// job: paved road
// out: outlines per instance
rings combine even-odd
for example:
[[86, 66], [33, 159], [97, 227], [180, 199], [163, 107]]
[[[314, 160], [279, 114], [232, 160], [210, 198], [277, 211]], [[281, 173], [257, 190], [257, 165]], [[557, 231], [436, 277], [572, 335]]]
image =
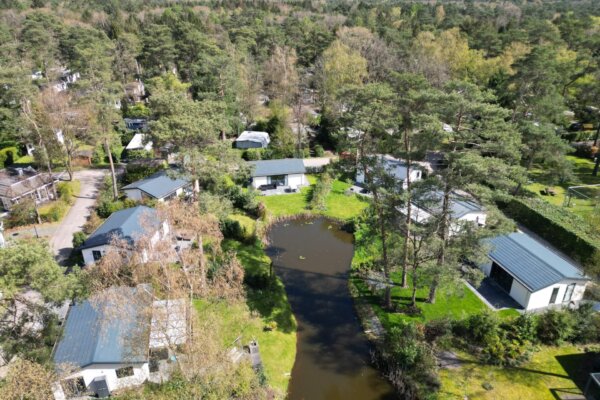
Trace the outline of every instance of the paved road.
[[59, 262], [66, 260], [69, 256], [72, 250], [72, 239], [74, 233], [81, 230], [87, 219], [98, 195], [99, 189], [107, 172], [106, 170], [82, 170], [74, 173], [74, 178], [81, 182], [81, 190], [79, 195], [75, 197], [75, 202], [67, 214], [57, 228], [56, 231], [50, 239], [50, 245]]

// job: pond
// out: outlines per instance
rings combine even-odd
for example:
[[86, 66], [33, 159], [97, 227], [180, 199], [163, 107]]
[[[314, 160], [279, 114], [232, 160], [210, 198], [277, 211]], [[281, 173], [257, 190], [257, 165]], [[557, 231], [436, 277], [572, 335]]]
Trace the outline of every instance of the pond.
[[371, 347], [363, 332], [348, 289], [348, 276], [353, 254], [352, 235], [343, 231], [334, 223], [322, 218], [308, 220], [299, 220], [276, 224], [270, 231], [271, 246], [266, 250], [273, 261], [276, 273], [283, 280], [290, 303], [298, 324], [297, 337], [297, 353], [289, 387], [289, 399], [294, 400], [300, 399], [313, 400], [359, 399], [363, 400], [395, 398], [391, 387], [369, 363]]

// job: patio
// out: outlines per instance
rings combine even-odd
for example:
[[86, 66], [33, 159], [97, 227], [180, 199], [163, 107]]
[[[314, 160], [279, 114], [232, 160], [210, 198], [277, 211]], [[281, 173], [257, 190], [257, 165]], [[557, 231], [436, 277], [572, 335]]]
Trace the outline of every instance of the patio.
[[279, 195], [286, 194], [296, 193], [299, 191], [291, 189], [289, 186], [278, 186], [273, 189], [260, 190], [260, 194], [263, 196]]
[[480, 299], [484, 301], [491, 309], [498, 310], [512, 308], [519, 311], [524, 308], [518, 303], [498, 285], [498, 284], [488, 277], [485, 277], [482, 281], [479, 287], [475, 288], [469, 284], [468, 285]]

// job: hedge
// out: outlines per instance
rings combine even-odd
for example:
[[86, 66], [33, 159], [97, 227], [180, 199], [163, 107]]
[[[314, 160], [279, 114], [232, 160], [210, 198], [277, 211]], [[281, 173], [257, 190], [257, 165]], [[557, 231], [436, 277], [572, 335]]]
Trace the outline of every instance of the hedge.
[[9, 147], [1, 150], [0, 151], [0, 168], [5, 167], [12, 165], [15, 161], [16, 159], [20, 158], [19, 151], [16, 147]]
[[560, 207], [547, 203], [541, 199], [533, 198], [513, 198], [507, 203], [499, 205], [505, 213], [537, 234], [574, 259], [584, 264], [594, 263], [594, 258], [600, 254], [600, 236], [594, 227], [581, 217], [575, 214], [567, 212]]

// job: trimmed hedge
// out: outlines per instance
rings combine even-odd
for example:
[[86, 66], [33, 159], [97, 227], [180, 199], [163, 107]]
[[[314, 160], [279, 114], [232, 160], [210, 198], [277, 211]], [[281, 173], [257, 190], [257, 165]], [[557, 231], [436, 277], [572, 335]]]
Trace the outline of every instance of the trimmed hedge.
[[600, 236], [597, 232], [597, 228], [591, 225], [581, 217], [575, 214], [568, 212], [559, 207], [536, 198], [514, 198], [507, 203], [499, 204], [500, 208], [511, 217], [536, 233], [572, 258], [587, 266], [593, 263], [600, 253]]
[[19, 154], [19, 150], [15, 147], [9, 147], [1, 150], [0, 151], [0, 168], [9, 166], [13, 164], [20, 156]]

